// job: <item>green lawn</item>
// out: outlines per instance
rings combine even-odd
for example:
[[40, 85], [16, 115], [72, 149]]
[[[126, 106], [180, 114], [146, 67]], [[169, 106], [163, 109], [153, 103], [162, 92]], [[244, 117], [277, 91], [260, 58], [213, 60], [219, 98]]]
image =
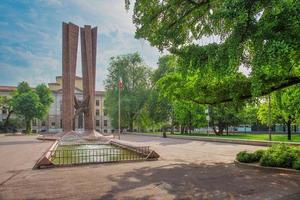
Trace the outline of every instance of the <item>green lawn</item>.
[[[239, 133], [226, 135], [219, 136], [212, 134], [207, 135], [207, 133], [202, 133], [184, 134], [176, 133], [174, 135], [194, 136], [205, 137], [211, 137], [229, 139], [238, 139], [257, 140], [265, 140], [265, 141], [269, 140], [269, 135], [267, 134], [244, 134]], [[280, 134], [276, 133], [278, 134], [272, 134], [272, 141], [288, 141], [287, 139], [287, 135], [285, 134]], [[292, 134], [292, 138], [291, 142], [300, 142], [300, 134]], [[154, 134], [158, 135], [158, 134], [162, 135], [162, 133], [157, 132], [151, 133], [151, 132], [148, 134]], [[167, 135], [170, 135], [168, 132]]]

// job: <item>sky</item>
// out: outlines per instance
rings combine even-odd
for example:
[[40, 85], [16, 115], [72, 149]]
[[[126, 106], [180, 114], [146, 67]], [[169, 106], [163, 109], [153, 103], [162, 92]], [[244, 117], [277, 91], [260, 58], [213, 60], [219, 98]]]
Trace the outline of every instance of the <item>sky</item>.
[[[132, 22], [132, 8], [128, 13], [125, 9], [124, 0], [0, 0], [0, 85], [16, 85], [22, 81], [26, 81], [32, 86], [42, 83], [55, 82], [55, 77], [61, 75], [62, 71], [61, 59], [62, 55], [62, 22], [72, 22], [82, 27], [87, 24], [98, 27], [98, 35], [96, 77], [96, 90], [104, 90], [103, 81], [107, 74], [107, 69], [110, 57], [130, 53], [139, 52], [147, 65], [156, 69], [158, 59], [160, 55], [159, 51], [155, 48], [150, 46], [148, 42], [144, 40], [138, 40], [134, 38], [135, 27]], [[80, 43], [79, 41], [77, 60], [77, 75], [81, 77], [81, 66]]]

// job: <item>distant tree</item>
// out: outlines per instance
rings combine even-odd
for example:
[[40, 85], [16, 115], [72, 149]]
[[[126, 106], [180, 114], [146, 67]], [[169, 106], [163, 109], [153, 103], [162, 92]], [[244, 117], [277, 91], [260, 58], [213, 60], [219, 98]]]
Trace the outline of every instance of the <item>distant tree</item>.
[[228, 103], [222, 103], [214, 105], [209, 107], [209, 112], [211, 124], [216, 135], [222, 135], [225, 129], [226, 130], [228, 134], [228, 127], [233, 126], [237, 125], [241, 122], [241, 118], [239, 118], [239, 113], [241, 109], [242, 109], [244, 105], [242, 102], [236, 103], [230, 102], [226, 102]]
[[201, 127], [205, 125], [206, 124], [205, 113], [205, 107], [206, 106], [193, 103], [186, 101], [174, 101], [172, 104], [174, 115], [175, 124], [176, 122], [181, 128], [181, 133], [185, 132], [186, 133], [191, 133], [191, 130], [195, 128], [196, 127]]
[[11, 115], [13, 112], [13, 108], [11, 104], [11, 97], [5, 96], [0, 96], [0, 109], [4, 110], [8, 113], [7, 114], [6, 118], [3, 125], [4, 132], [5, 130], [5, 133], [9, 124], [9, 122]]
[[[291, 125], [299, 121], [300, 117], [300, 91], [299, 86], [296, 85], [285, 89], [280, 91], [274, 92], [271, 96], [271, 122], [274, 123], [278, 123], [283, 124], [287, 126], [288, 138], [288, 140], [291, 140]], [[260, 107], [258, 113], [258, 117], [263, 124], [268, 124], [269, 120], [269, 112], [267, 99]]]
[[49, 109], [51, 105], [53, 102], [53, 98], [51, 90], [44, 84], [39, 84], [35, 89], [35, 91], [39, 98], [39, 100], [42, 105], [43, 110], [39, 118], [40, 119], [44, 118], [45, 116], [49, 111]]
[[171, 102], [168, 98], [162, 95], [162, 92], [157, 83], [160, 79], [174, 67], [172, 61], [173, 63], [174, 56], [167, 55], [159, 58], [158, 64], [158, 68], [154, 71], [151, 77], [152, 86], [153, 86], [146, 105], [150, 120], [152, 121], [152, 126], [155, 125], [160, 127], [165, 133], [165, 129], [169, 126], [171, 126], [171, 130], [173, 131], [173, 122], [174, 122]]
[[163, 132], [165, 131], [166, 127], [170, 126], [171, 128], [172, 124], [172, 120], [171, 116], [172, 112], [172, 108], [170, 102], [165, 98], [159, 96], [159, 92], [155, 89], [151, 91], [151, 92], [147, 102], [145, 105], [149, 118], [152, 123], [152, 128], [153, 126], [157, 126], [161, 128]]
[[249, 125], [257, 125], [258, 123], [258, 112], [259, 106], [257, 102], [248, 102], [239, 112], [237, 117], [240, 119], [240, 123], [246, 124]]
[[18, 85], [18, 86], [16, 91], [14, 92], [12, 100], [12, 106], [16, 114], [24, 118], [24, 119], [26, 126], [26, 134], [30, 134], [32, 130], [32, 120], [35, 118], [39, 119], [43, 119], [48, 112], [50, 106], [53, 101], [52, 95], [50, 90], [48, 89], [46, 85], [42, 84], [37, 86], [35, 91], [30, 88], [28, 84], [29, 83], [23, 82]]
[[133, 54], [122, 55], [110, 58], [110, 63], [108, 69], [108, 74], [105, 83], [106, 92], [105, 101], [105, 106], [107, 110], [108, 114], [112, 120], [112, 124], [114, 127], [118, 127], [118, 83], [120, 78], [122, 79], [123, 85], [121, 92], [121, 106], [122, 110], [121, 115], [121, 127], [130, 129], [128, 131], [133, 131], [135, 121], [139, 115], [147, 99], [151, 85], [150, 78], [151, 71], [143, 62], [138, 52]]

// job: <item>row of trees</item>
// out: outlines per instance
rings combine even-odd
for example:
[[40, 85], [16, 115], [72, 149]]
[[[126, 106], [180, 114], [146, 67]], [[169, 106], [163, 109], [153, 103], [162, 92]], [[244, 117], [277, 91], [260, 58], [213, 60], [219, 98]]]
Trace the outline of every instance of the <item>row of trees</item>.
[[[32, 119], [43, 119], [48, 113], [50, 106], [53, 101], [52, 94], [48, 87], [44, 84], [40, 84], [34, 89], [31, 88], [27, 82], [21, 82], [18, 86], [16, 90], [9, 96], [0, 96], [0, 109], [5, 110], [7, 114], [7, 116], [2, 125], [3, 132], [7, 132], [10, 127], [15, 127], [22, 126], [24, 121], [26, 127], [26, 133], [30, 134], [32, 130]], [[18, 118], [12, 120], [11, 117], [12, 113], [18, 116]]]
[[[183, 92], [184, 88], [175, 86], [171, 88], [166, 86], [165, 78], [172, 74], [178, 65], [176, 57], [171, 55], [160, 57], [157, 69], [153, 70], [144, 64], [139, 54], [135, 53], [111, 58], [109, 69], [109, 73], [105, 82], [107, 92], [105, 102], [105, 106], [112, 121], [114, 127], [118, 128], [118, 81], [121, 76], [123, 80], [123, 85], [121, 97], [122, 116], [121, 126], [131, 131], [137, 129], [141, 131], [159, 129], [166, 130], [167, 128], [173, 131], [174, 127], [181, 128], [181, 132], [191, 132], [194, 128], [205, 127], [207, 123], [205, 110], [209, 109], [210, 125], [216, 134], [220, 135], [228, 131], [230, 126], [235, 126], [241, 124], [253, 125], [260, 126], [269, 124], [269, 110], [268, 99], [264, 97], [248, 99], [247, 101], [243, 100], [219, 103], [210, 105], [206, 105], [191, 101], [185, 100], [189, 97], [182, 99], [169, 94], [170, 90], [179, 92]], [[291, 125], [296, 124], [300, 118], [300, 91], [296, 85], [271, 94], [271, 124], [281, 124], [287, 127], [288, 134], [288, 138], [291, 139]]]

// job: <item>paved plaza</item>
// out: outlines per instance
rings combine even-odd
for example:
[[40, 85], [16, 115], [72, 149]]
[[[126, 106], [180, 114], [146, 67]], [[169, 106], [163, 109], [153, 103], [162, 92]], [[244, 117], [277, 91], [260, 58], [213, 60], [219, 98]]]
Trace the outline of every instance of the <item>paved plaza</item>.
[[133, 162], [109, 164], [102, 164], [64, 168], [57, 168], [38, 170], [31, 170], [36, 161], [52, 143], [48, 142], [37, 141], [34, 136], [0, 136], [0, 199], [97, 199], [101, 200], [112, 199], [130, 199], [160, 199], [164, 200], [173, 199], [278, 199], [300, 199], [300, 175], [264, 171], [252, 169], [243, 169], [236, 167], [233, 163], [236, 153], [243, 150], [253, 151], [262, 147], [243, 145], [207, 142], [177, 139], [163, 138], [146, 136], [126, 135], [121, 138], [141, 145], [148, 145], [162, 156], [156, 161]]

